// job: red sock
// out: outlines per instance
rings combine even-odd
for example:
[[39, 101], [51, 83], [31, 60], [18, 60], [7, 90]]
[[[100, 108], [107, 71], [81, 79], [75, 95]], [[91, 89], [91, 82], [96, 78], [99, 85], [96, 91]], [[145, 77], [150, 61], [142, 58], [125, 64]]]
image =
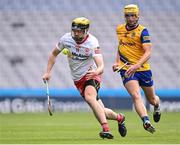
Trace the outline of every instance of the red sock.
[[120, 114], [117, 115], [117, 120], [118, 122], [122, 122], [123, 116]]
[[101, 125], [103, 129], [103, 131], [108, 132], [110, 130], [108, 124], [106, 123], [102, 123]]

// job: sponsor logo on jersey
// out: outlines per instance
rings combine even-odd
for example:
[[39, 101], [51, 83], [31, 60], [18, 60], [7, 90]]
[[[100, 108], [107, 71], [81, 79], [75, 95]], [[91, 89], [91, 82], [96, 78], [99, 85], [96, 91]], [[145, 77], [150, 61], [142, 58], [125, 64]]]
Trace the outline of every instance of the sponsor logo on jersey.
[[118, 35], [123, 35], [124, 37], [128, 37], [126, 36], [130, 33], [128, 32], [117, 32]]
[[89, 56], [78, 53], [72, 52], [73, 58], [73, 59], [78, 60], [87, 60]]
[[134, 46], [137, 45], [133, 42], [123, 42], [122, 39], [119, 41], [119, 45], [124, 46]]

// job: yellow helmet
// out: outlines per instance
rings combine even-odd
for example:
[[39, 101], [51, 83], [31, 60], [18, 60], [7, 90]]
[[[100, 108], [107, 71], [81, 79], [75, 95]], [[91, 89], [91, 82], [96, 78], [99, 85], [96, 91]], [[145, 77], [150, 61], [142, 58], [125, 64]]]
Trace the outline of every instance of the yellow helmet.
[[75, 18], [72, 22], [72, 30], [78, 29], [79, 30], [84, 30], [89, 28], [90, 22], [87, 18], [83, 17], [77, 17], [79, 18]]
[[137, 17], [139, 14], [139, 7], [137, 5], [133, 4], [128, 4], [130, 5], [126, 5], [124, 8], [124, 14], [132, 13], [136, 15]]

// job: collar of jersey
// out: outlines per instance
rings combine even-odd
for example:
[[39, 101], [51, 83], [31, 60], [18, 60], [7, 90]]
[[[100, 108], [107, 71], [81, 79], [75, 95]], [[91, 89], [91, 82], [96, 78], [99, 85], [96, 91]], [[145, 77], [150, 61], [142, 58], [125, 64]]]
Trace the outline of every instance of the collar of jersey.
[[131, 31], [135, 29], [140, 25], [138, 24], [137, 26], [131, 29], [128, 29], [126, 24], [125, 27], [127, 31]]

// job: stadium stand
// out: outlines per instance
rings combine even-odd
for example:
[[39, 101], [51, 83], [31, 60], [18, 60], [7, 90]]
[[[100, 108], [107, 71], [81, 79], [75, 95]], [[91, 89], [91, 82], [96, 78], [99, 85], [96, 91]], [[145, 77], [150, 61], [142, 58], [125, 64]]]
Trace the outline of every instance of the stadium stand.
[[[81, 16], [85, 16], [91, 20], [90, 32], [95, 35], [98, 39], [103, 52], [105, 63], [105, 70], [103, 80], [102, 87], [107, 88], [118, 88], [123, 87], [118, 74], [114, 74], [111, 67], [114, 61], [117, 44], [116, 32], [115, 31], [117, 25], [124, 22], [122, 10], [125, 4], [134, 3], [139, 4], [141, 11], [140, 22], [149, 28], [153, 44], [153, 55], [151, 59], [151, 63], [155, 82], [155, 88], [165, 88], [169, 89], [174, 88], [180, 88], [180, 66], [177, 61], [180, 57], [180, 52], [179, 48], [180, 44], [180, 0], [150, 0], [126, 0], [128, 1], [112, 0], [61, 0], [0, 0], [0, 71], [0, 88], [41, 88], [43, 85], [42, 80], [42, 76], [45, 70], [48, 56], [50, 52], [57, 42], [60, 36], [70, 31], [70, 25], [73, 18]], [[70, 76], [70, 72], [67, 63], [66, 56], [59, 57], [53, 70], [51, 86], [55, 88], [71, 88], [74, 86]]]

